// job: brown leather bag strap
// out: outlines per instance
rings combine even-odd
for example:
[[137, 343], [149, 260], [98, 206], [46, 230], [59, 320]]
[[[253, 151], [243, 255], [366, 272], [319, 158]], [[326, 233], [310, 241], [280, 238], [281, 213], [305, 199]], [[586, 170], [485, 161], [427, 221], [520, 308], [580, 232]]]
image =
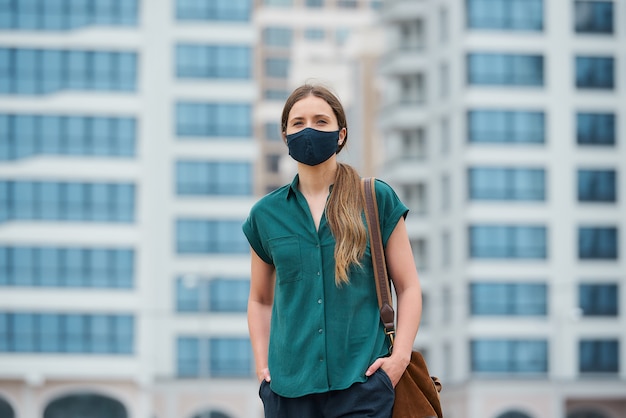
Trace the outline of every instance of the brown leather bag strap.
[[385, 333], [390, 336], [392, 344], [395, 331], [395, 313], [393, 307], [391, 293], [382, 240], [375, 189], [375, 178], [362, 178], [362, 190], [364, 194], [366, 221], [369, 233], [370, 241], [370, 247], [376, 283], [377, 294], [381, 320], [385, 328]]

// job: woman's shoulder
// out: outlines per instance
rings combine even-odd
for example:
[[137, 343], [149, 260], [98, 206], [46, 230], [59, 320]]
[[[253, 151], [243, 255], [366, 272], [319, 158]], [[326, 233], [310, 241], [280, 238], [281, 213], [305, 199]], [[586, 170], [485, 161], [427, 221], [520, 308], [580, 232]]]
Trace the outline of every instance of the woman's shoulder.
[[277, 209], [277, 205], [280, 206], [280, 203], [286, 200], [290, 189], [290, 185], [288, 184], [272, 191], [268, 193], [259, 199], [253, 206], [250, 213], [253, 213], [270, 209], [275, 210]]

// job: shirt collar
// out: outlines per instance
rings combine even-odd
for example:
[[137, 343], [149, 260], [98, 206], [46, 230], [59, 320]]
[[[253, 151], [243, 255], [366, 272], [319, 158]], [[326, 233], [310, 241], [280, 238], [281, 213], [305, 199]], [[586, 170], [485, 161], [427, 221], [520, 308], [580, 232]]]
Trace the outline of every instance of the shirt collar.
[[[299, 176], [300, 175], [296, 174], [291, 184], [290, 185], [288, 192], [285, 199], [289, 199], [291, 195], [295, 196], [296, 195], [299, 182]], [[331, 184], [329, 187], [329, 192], [332, 192], [334, 185], [335, 184]]]

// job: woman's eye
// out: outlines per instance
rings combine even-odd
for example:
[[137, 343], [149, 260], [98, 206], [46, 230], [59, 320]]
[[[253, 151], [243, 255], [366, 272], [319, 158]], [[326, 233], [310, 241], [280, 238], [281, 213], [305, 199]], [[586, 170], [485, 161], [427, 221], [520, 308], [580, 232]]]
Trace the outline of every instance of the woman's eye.
[[291, 125], [295, 126], [298, 126], [302, 124], [302, 122], [298, 121], [295, 122]]
[[321, 124], [325, 124], [328, 123], [324, 120], [320, 120], [316, 123]]

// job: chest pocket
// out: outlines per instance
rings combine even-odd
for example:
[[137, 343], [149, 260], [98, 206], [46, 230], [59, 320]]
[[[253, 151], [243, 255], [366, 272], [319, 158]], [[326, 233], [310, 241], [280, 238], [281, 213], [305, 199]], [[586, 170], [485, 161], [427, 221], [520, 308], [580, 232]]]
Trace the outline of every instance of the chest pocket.
[[302, 260], [299, 240], [297, 236], [285, 236], [270, 239], [268, 242], [269, 244], [274, 265], [276, 269], [276, 277], [277, 283], [282, 284], [301, 280], [302, 276]]

